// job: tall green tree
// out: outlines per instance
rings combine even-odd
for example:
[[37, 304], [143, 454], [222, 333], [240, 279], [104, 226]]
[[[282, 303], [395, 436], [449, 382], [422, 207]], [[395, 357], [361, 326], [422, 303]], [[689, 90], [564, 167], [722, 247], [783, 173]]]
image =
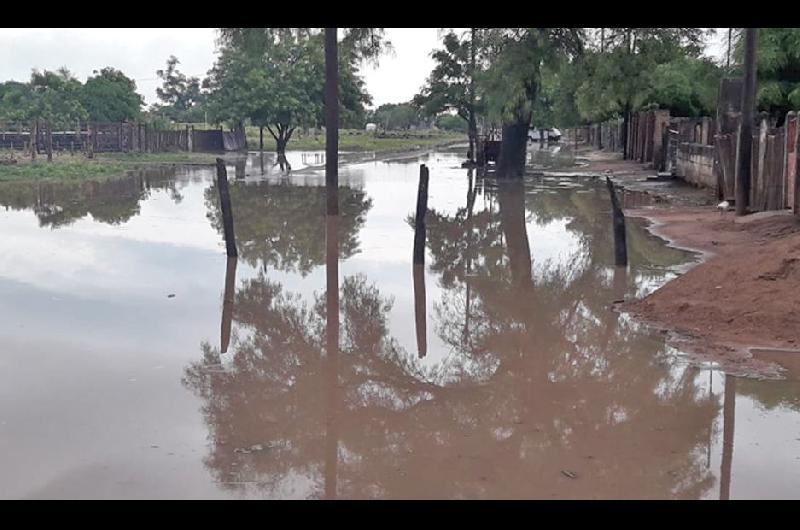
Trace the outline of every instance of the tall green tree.
[[27, 121], [32, 118], [33, 108], [33, 96], [30, 84], [16, 81], [8, 81], [0, 84], [0, 120], [11, 122], [18, 122]]
[[171, 56], [167, 59], [166, 68], [157, 70], [156, 74], [162, 81], [162, 86], [156, 89], [157, 96], [161, 103], [156, 109], [170, 120], [189, 122], [202, 121], [203, 117], [202, 105], [204, 100], [204, 95], [201, 89], [201, 82], [199, 78], [187, 76], [178, 70], [177, 66], [181, 63], [175, 56]]
[[468, 156], [471, 161], [474, 157], [474, 148], [477, 135], [477, 115], [482, 109], [476, 81], [480, 68], [480, 57], [482, 46], [482, 30], [478, 28], [471, 28], [461, 36], [451, 31], [444, 36], [442, 49], [434, 50], [431, 55], [435, 62], [434, 68], [420, 92], [414, 98], [414, 104], [420, 107], [425, 114], [435, 116], [447, 111], [455, 110], [457, 116], [466, 121], [470, 145]]
[[95, 70], [94, 75], [88, 78], [82, 89], [80, 99], [91, 121], [120, 122], [136, 119], [139, 115], [144, 102], [142, 96], [137, 93], [135, 81], [127, 76], [121, 71], [110, 67], [106, 67], [99, 71]]
[[[214, 121], [249, 121], [268, 130], [275, 140], [277, 153], [283, 154], [296, 128], [324, 124], [323, 105], [324, 66], [322, 33], [316, 28], [221, 28], [219, 41], [220, 56], [209, 74], [206, 85], [210, 89], [209, 110]], [[371, 100], [357, 71], [358, 64], [366, 60], [374, 60], [387, 45], [381, 28], [349, 28], [344, 32], [339, 57], [339, 72], [340, 114], [345, 123], [358, 123], [364, 121], [365, 107]]]
[[[644, 96], [650, 88], [652, 81], [652, 74], [658, 66], [683, 57], [697, 58], [702, 51], [706, 38], [715, 31], [707, 28], [604, 28], [604, 37], [602, 45], [587, 53], [586, 64], [590, 74], [577, 91], [577, 103], [581, 113], [587, 120], [599, 120], [621, 114], [624, 118], [623, 135], [625, 139], [631, 112], [646, 102]], [[623, 149], [627, 154], [627, 144]]]
[[379, 106], [372, 115], [372, 119], [378, 124], [382, 126], [386, 129], [408, 129], [413, 125], [418, 125], [421, 120], [419, 109], [413, 103], [408, 103], [392, 104], [390, 103]]
[[520, 177], [524, 171], [527, 141], [534, 107], [540, 95], [543, 68], [582, 53], [585, 34], [583, 28], [493, 28], [485, 32], [485, 52], [489, 67], [482, 77], [488, 114], [502, 122], [502, 142], [497, 170], [499, 177]]
[[[800, 110], [800, 28], [757, 28], [757, 80], [758, 84], [757, 103], [759, 110], [765, 111], [781, 120], [789, 110]], [[741, 74], [744, 51], [744, 40], [742, 36], [742, 28], [734, 28], [734, 56], [738, 65], [734, 72]]]
[[78, 119], [86, 119], [88, 115], [80, 100], [82, 85], [65, 67], [54, 72], [46, 70], [40, 72], [36, 69], [32, 73], [30, 83], [32, 98], [32, 117], [44, 120], [56, 125], [67, 125]]

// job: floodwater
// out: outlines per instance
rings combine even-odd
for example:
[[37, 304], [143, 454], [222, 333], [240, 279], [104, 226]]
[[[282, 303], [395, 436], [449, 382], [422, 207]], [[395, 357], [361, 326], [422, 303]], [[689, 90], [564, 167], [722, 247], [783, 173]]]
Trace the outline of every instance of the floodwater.
[[[800, 383], [794, 378], [774, 383], [737, 378], [688, 365], [663, 336], [612, 310], [615, 300], [647, 294], [678, 274], [692, 257], [648, 235], [639, 223], [628, 222], [629, 269], [614, 268], [608, 196], [603, 183], [587, 179], [535, 177], [514, 186], [459, 169], [460, 155], [444, 151], [397, 160], [358, 160], [340, 169], [340, 216], [325, 218], [324, 175], [312, 168], [324, 162], [320, 153], [289, 153], [292, 175], [283, 175], [270, 156], [230, 161], [230, 185], [239, 260], [226, 259], [217, 190], [211, 168], [177, 168], [136, 174], [115, 182], [0, 185], [0, 446], [0, 498], [797, 498], [800, 494]], [[423, 264], [413, 264], [413, 222], [420, 162], [431, 168]]]

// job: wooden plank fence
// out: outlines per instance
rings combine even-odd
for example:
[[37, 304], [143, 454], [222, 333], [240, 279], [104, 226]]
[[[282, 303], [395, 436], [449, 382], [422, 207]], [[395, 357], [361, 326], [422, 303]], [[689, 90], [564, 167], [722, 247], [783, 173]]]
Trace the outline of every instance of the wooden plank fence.
[[[243, 130], [235, 132], [226, 132], [221, 129], [205, 130], [195, 130], [192, 126], [174, 130], [157, 129], [150, 124], [140, 123], [123, 123], [77, 122], [69, 127], [63, 124], [53, 125], [49, 136], [53, 151], [79, 152], [83, 151], [102, 152], [146, 152], [150, 153], [176, 151], [219, 152], [227, 150], [242, 150], [247, 148]], [[31, 131], [34, 131], [34, 146], [37, 154], [47, 153], [49, 124], [44, 122], [37, 123], [0, 123], [0, 149], [20, 150], [28, 152], [31, 148]]]

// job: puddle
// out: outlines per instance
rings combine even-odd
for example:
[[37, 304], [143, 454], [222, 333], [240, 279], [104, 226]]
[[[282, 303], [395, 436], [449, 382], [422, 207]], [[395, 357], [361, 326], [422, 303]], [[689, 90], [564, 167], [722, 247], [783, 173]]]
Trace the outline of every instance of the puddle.
[[[655, 332], [612, 309], [616, 300], [645, 295], [675, 277], [692, 255], [665, 245], [632, 219], [628, 226], [629, 269], [614, 268], [606, 186], [601, 180], [535, 177], [518, 184], [499, 183], [459, 167], [462, 154], [453, 148], [399, 160], [372, 160], [364, 153], [340, 170], [340, 216], [326, 219], [321, 153], [289, 152], [290, 176], [275, 166], [273, 154], [255, 154], [228, 163], [239, 260], [227, 261], [212, 169], [197, 167], [141, 172], [119, 181], [60, 184], [0, 184], [0, 279], [3, 350], [0, 360], [0, 497], [250, 498], [796, 498], [800, 493], [800, 393], [797, 381], [763, 382], [727, 377], [712, 368], [691, 367]], [[431, 168], [424, 266], [412, 266], [414, 211], [420, 162]]]

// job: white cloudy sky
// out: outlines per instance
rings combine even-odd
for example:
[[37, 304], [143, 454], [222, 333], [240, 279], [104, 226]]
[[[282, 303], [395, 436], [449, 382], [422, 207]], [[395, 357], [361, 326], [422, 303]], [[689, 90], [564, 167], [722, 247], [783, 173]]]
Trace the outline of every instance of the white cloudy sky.
[[[22, 29], [0, 29], [0, 80], [28, 80], [32, 68], [54, 70], [64, 65], [83, 81], [95, 70], [109, 65], [121, 70], [136, 81], [139, 90], [149, 104], [156, 102], [155, 90], [159, 83], [155, 71], [163, 67], [168, 56], [175, 55], [181, 60], [180, 70], [188, 75], [203, 77], [213, 63], [215, 56], [215, 30], [210, 28], [99, 28], [45, 29], [26, 28]], [[394, 55], [382, 57], [377, 67], [366, 67], [363, 72], [368, 90], [372, 95], [376, 106], [384, 103], [407, 101], [418, 91], [432, 67], [430, 51], [440, 44], [439, 31], [435, 28], [388, 28], [387, 33], [395, 48]], [[711, 44], [711, 51], [715, 54], [724, 53], [724, 42], [727, 34], [723, 28]]]

